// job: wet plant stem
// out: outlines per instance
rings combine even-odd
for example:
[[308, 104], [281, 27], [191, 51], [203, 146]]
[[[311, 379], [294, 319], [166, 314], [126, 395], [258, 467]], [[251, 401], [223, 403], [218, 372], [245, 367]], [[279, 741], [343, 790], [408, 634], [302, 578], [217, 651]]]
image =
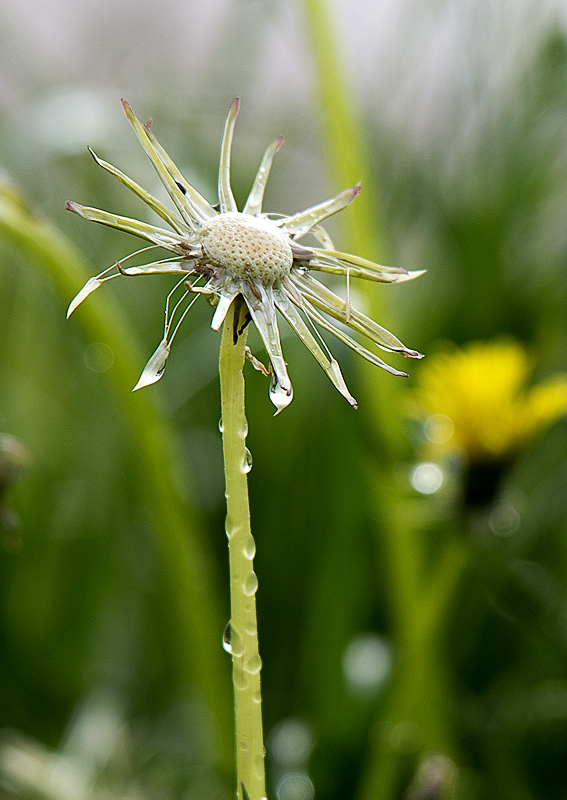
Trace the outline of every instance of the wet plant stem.
[[227, 505], [226, 528], [229, 550], [231, 619], [225, 634], [224, 647], [232, 656], [235, 717], [237, 790], [238, 800], [262, 800], [265, 796], [265, 778], [260, 679], [261, 660], [259, 655], [255, 596], [257, 581], [253, 568], [255, 544], [251, 533], [247, 474], [250, 468], [250, 455], [246, 448], [247, 423], [245, 413], [245, 392], [243, 371], [247, 330], [243, 329], [246, 308], [238, 296], [230, 308], [224, 324], [220, 353], [221, 418]]

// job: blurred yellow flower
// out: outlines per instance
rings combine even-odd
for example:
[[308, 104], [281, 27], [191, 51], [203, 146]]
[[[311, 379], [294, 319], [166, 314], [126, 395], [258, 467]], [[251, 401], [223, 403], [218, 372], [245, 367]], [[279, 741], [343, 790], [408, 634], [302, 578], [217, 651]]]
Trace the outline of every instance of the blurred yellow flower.
[[460, 451], [471, 464], [506, 462], [538, 434], [567, 412], [567, 374], [563, 373], [552, 377], [532, 387], [526, 386], [533, 366], [524, 347], [512, 340], [503, 339], [490, 342], [474, 342], [462, 349], [458, 348], [432, 356], [420, 372], [418, 389], [414, 394], [413, 415], [424, 421], [426, 438], [440, 453]]

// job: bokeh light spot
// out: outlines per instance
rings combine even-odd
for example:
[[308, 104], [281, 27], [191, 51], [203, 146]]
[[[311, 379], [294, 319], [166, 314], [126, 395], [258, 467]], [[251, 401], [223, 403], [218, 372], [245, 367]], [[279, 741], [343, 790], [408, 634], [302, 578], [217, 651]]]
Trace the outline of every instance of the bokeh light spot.
[[495, 506], [490, 512], [488, 518], [488, 523], [491, 530], [497, 536], [505, 537], [513, 535], [518, 529], [520, 525], [520, 516], [516, 509], [511, 505], [506, 503], [502, 503]]
[[314, 796], [314, 787], [308, 775], [304, 773], [289, 773], [282, 778], [277, 786], [276, 793], [278, 800], [312, 800]]
[[103, 342], [91, 342], [85, 349], [83, 358], [85, 363], [88, 368], [95, 372], [102, 373], [110, 369], [114, 362], [114, 354], [111, 348]]
[[434, 444], [442, 444], [447, 442], [452, 438], [454, 431], [454, 426], [452, 421], [447, 415], [440, 413], [436, 413], [429, 416], [426, 420], [424, 426], [424, 432], [427, 439]]
[[367, 634], [355, 637], [347, 646], [344, 652], [342, 660], [343, 673], [347, 684], [351, 690], [361, 693], [373, 693], [379, 690], [380, 688], [390, 676], [392, 665], [392, 653], [389, 644], [381, 637], [375, 634]]
[[276, 762], [288, 769], [304, 764], [310, 756], [313, 745], [313, 737], [310, 727], [301, 719], [290, 717], [283, 720], [274, 727], [270, 733], [268, 744], [271, 755]]
[[443, 473], [439, 466], [431, 462], [424, 462], [417, 465], [412, 471], [410, 479], [412, 485], [415, 490], [423, 494], [432, 494], [439, 490], [443, 483]]

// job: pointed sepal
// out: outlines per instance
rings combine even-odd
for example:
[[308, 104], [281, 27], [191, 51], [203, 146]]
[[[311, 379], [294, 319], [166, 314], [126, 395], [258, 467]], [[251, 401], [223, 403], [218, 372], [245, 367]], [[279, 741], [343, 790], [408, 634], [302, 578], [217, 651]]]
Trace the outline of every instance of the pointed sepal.
[[156, 383], [163, 375], [170, 351], [171, 343], [163, 339], [156, 350], [152, 355], [146, 365], [137, 383], [131, 391], [135, 391], [146, 386]]
[[256, 282], [252, 288], [248, 282], [242, 282], [241, 291], [254, 323], [259, 333], [272, 366], [273, 372], [270, 389], [270, 399], [277, 409], [276, 414], [278, 413], [290, 403], [293, 397], [293, 388], [287, 372], [286, 363], [283, 357], [274, 303], [273, 287]]
[[284, 138], [282, 135], [268, 147], [264, 155], [260, 166], [244, 208], [243, 213], [254, 215], [261, 213], [264, 193], [266, 185], [274, 158], [279, 151], [284, 142]]
[[66, 318], [68, 319], [80, 304], [92, 293], [101, 286], [104, 281], [97, 277], [91, 277], [70, 303], [67, 311]]
[[240, 291], [240, 287], [233, 284], [222, 290], [211, 323], [211, 328], [216, 331], [220, 330], [231, 304]]
[[[335, 387], [345, 398], [353, 408], [357, 408], [357, 403], [348, 390], [338, 363], [325, 347], [327, 353], [317, 340], [301, 315], [284, 289], [273, 292], [277, 308], [323, 369]], [[302, 301], [298, 293], [293, 292], [295, 299], [301, 308]]]
[[307, 233], [314, 227], [318, 225], [321, 221], [347, 207], [360, 193], [360, 185], [355, 186], [345, 190], [335, 197], [322, 203], [305, 210], [284, 220], [281, 225], [289, 234], [299, 237]]
[[75, 202], [70, 201], [65, 204], [65, 209], [73, 212], [87, 221], [92, 221], [130, 233], [154, 244], [179, 254], [183, 254], [183, 248], [180, 243], [180, 237], [165, 229], [127, 217], [113, 214], [96, 208], [83, 206]]
[[236, 119], [238, 114], [240, 102], [239, 98], [235, 98], [229, 111], [225, 125], [221, 148], [221, 152], [218, 182], [218, 189], [220, 208], [221, 213], [234, 212], [238, 211], [237, 205], [231, 190], [230, 179], [230, 168], [232, 143]]
[[160, 145], [150, 128], [150, 124], [143, 124], [136, 116], [131, 107], [126, 101], [122, 99], [122, 105], [125, 113], [149, 159], [185, 223], [194, 231], [203, 222], [216, 214], [212, 206], [187, 183], [171, 159]]
[[165, 221], [180, 235], [186, 235], [192, 230], [183, 221], [173, 215], [166, 206], [117, 168], [105, 161], [99, 158], [92, 149], [88, 147], [89, 152], [97, 164], [114, 176], [124, 185], [137, 196]]

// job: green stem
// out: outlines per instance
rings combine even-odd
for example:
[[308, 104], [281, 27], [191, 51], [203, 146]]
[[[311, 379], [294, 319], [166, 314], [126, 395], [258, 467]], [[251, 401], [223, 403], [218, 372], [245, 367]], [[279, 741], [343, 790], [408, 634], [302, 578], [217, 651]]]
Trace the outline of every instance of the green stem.
[[247, 423], [245, 413], [245, 391], [243, 371], [245, 356], [246, 331], [241, 330], [244, 320], [244, 308], [238, 297], [232, 304], [224, 324], [220, 354], [220, 374], [223, 446], [227, 505], [226, 527], [229, 549], [231, 618], [225, 634], [225, 649], [232, 655], [235, 715], [237, 787], [237, 795], [240, 800], [262, 800], [265, 796], [265, 778], [260, 679], [261, 660], [259, 655], [255, 596], [257, 587], [257, 579], [253, 569], [255, 543], [251, 533], [247, 475], [250, 469], [250, 455], [246, 447]]

